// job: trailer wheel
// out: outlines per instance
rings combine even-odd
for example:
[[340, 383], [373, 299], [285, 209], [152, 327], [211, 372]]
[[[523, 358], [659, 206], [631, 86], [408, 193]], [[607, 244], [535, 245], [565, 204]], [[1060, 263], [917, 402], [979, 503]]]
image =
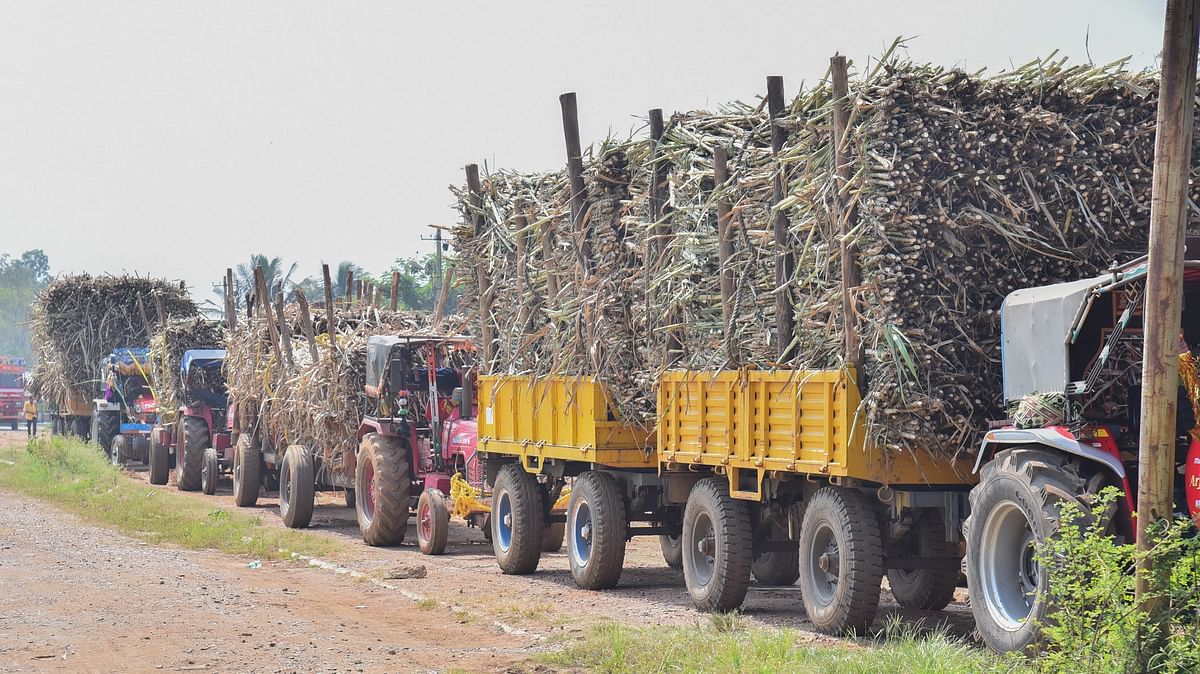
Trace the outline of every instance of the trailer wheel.
[[883, 570], [883, 560], [879, 522], [865, 495], [853, 488], [824, 487], [808, 502], [800, 533], [800, 581], [805, 609], [809, 619], [820, 632], [839, 635], [849, 631], [865, 631], [873, 622], [878, 608]]
[[122, 434], [118, 434], [111, 439], [110, 444], [109, 458], [112, 465], [118, 468], [123, 468], [124, 464], [128, 457], [128, 438]]
[[568, 506], [566, 529], [569, 533], [568, 555], [571, 572], [578, 587], [591, 590], [608, 589], [616, 586], [622, 573], [627, 541], [625, 503], [615, 478], [606, 472], [588, 471], [577, 477], [573, 486]]
[[[752, 566], [752, 574], [756, 581], [763, 585], [776, 586], [793, 586], [800, 576], [799, 559], [799, 543], [793, 541], [787, 550], [777, 550], [761, 551], [754, 555]], [[768, 541], [788, 541], [788, 527], [780, 524], [776, 519], [765, 524], [769, 531]], [[787, 517], [794, 517], [797, 522], [802, 521], [803, 510], [795, 506], [787, 510]]]
[[220, 473], [219, 457], [215, 448], [209, 447], [204, 450], [204, 457], [202, 469], [202, 476], [201, 480], [203, 493], [207, 495], [215, 495]]
[[538, 567], [544, 531], [542, 493], [534, 476], [526, 472], [519, 464], [511, 463], [502, 467], [496, 479], [493, 495], [491, 524], [493, 547], [498, 564], [504, 574], [519, 575], [531, 573]]
[[449, 524], [449, 511], [446, 504], [445, 497], [439, 489], [425, 489], [419, 498], [417, 508], [417, 527], [418, 547], [423, 554], [430, 555], [440, 555], [444, 553], [447, 544]]
[[659, 540], [660, 548], [662, 552], [665, 562], [669, 568], [676, 569], [683, 569], [682, 537], [680, 533], [679, 535], [660, 535]]
[[309, 525], [313, 513], [315, 494], [314, 458], [310, 450], [302, 445], [289, 445], [285, 451], [280, 472], [279, 505], [280, 515], [285, 525], [290, 528], [304, 528]]
[[157, 432], [152, 432], [150, 442], [148, 461], [149, 465], [148, 478], [151, 485], [164, 485], [168, 483], [170, 470], [169, 461], [169, 449], [158, 441]]
[[561, 551], [565, 538], [565, 522], [555, 522], [547, 525], [544, 529], [542, 551], [545, 552], [555, 553]]
[[[892, 593], [899, 605], [909, 609], [936, 611], [944, 609], [953, 599], [960, 573], [958, 565], [952, 568], [942, 569], [887, 569], [887, 576]], [[940, 512], [928, 511], [918, 520], [895, 549], [897, 556], [921, 559], [960, 557], [959, 545], [946, 540], [944, 522]]]
[[204, 420], [194, 416], [184, 416], [180, 418], [177, 448], [176, 477], [177, 487], [183, 491], [195, 491], [201, 488], [202, 468], [205, 449], [209, 443], [207, 426]]
[[971, 513], [967, 528], [967, 572], [971, 606], [981, 638], [993, 649], [1001, 652], [1025, 650], [1036, 642], [1048, 611], [1046, 599], [1048, 578], [1037, 561], [1037, 552], [1060, 528], [1060, 509], [1064, 503], [1073, 502], [1086, 512], [1078, 498], [1087, 492], [1085, 481], [1070, 458], [1052, 452], [1029, 448], [1015, 448], [1000, 452], [982, 468], [980, 483], [970, 491]]
[[235, 446], [233, 466], [233, 487], [235, 504], [240, 507], [252, 507], [257, 503], [261, 484], [262, 462], [260, 450], [254, 446], [250, 435], [242, 433], [239, 437]]
[[401, 439], [369, 432], [361, 439], [355, 479], [356, 511], [359, 527], [365, 543], [372, 546], [397, 545], [403, 541], [406, 532], [410, 503], [411, 481], [407, 451]]
[[113, 443], [120, 430], [120, 414], [116, 412], [98, 412], [93, 415], [92, 430], [92, 438], [109, 456], [115, 466], [120, 462], [115, 456], [113, 449]]
[[356, 503], [356, 496], [354, 488], [347, 488], [343, 491], [345, 507], [354, 508]]
[[689, 494], [685, 509], [681, 542], [685, 583], [695, 606], [704, 611], [728, 611], [739, 607], [744, 601], [749, 585], [752, 555], [750, 512], [746, 502], [734, 499], [729, 495], [727, 482], [721, 477], [710, 477], [696, 483]]
[[90, 439], [89, 428], [90, 419], [88, 417], [78, 416], [74, 416], [72, 419], [72, 434], [81, 439], [86, 440]]

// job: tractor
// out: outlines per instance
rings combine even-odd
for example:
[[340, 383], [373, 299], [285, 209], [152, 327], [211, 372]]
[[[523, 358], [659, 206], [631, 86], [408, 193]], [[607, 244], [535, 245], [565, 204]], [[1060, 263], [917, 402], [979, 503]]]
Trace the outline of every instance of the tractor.
[[152, 436], [149, 457], [149, 479], [152, 484], [167, 484], [172, 465], [176, 471], [176, 487], [187, 492], [202, 489], [205, 494], [214, 494], [220, 476], [232, 463], [231, 439], [226, 388], [222, 367], [227, 353], [224, 349], [199, 349], [186, 351], [180, 362], [180, 377], [183, 395], [173, 423], [157, 426]]
[[144, 348], [121, 348], [115, 350], [101, 362], [101, 372], [105, 373], [104, 391], [101, 397], [92, 399], [90, 438], [104, 450], [113, 465], [122, 466], [129, 459], [147, 460], [151, 431], [157, 420], [158, 412], [156, 400], [148, 376], [148, 350]]
[[365, 392], [371, 402], [372, 412], [364, 417], [357, 432], [359, 443], [355, 476], [356, 511], [362, 537], [368, 545], [396, 545], [404, 540], [410, 511], [416, 510], [418, 546], [424, 554], [442, 554], [446, 548], [451, 507], [447, 501], [456, 483], [462, 496], [454, 509], [470, 524], [487, 532], [489, 513], [477, 498], [483, 490], [484, 471], [475, 447], [477, 439], [473, 383], [470, 371], [475, 356], [472, 340], [459, 336], [372, 336], [368, 340]]
[[[1087, 513], [1093, 496], [1110, 485], [1122, 493], [1104, 526], [1115, 536], [1131, 542], [1135, 535], [1141, 390], [1143, 297], [1147, 267], [1144, 257], [1098, 277], [1009, 293], [1001, 309], [1003, 396], [1010, 405], [1010, 418], [986, 432], [974, 468], [981, 478], [970, 494], [970, 515], [965, 524], [968, 586], [979, 633], [987, 644], [998, 651], [1021, 651], [1034, 644], [1048, 613], [1048, 578], [1038, 559], [1042, 544], [1060, 528], [1063, 504], [1074, 503]], [[1200, 261], [1188, 259], [1185, 263], [1180, 365], [1181, 385], [1177, 416], [1175, 516], [1196, 516], [1200, 502], [1200, 443], [1195, 439], [1200, 387], [1193, 350], [1200, 342]], [[1200, 258], [1200, 240], [1188, 239], [1188, 257]]]

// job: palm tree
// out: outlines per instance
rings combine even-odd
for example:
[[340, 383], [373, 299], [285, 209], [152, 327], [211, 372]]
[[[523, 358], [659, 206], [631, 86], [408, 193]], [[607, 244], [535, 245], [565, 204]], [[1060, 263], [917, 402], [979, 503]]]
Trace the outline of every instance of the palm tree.
[[354, 279], [360, 280], [364, 279], [367, 275], [366, 271], [361, 267], [349, 261], [342, 261], [337, 265], [336, 276], [332, 279], [333, 287], [333, 294], [335, 298], [343, 298], [347, 296], [349, 290], [346, 286], [346, 282], [348, 273], [352, 272]]
[[237, 291], [236, 298], [239, 307], [244, 307], [244, 299], [247, 294], [252, 293], [256, 285], [255, 274], [255, 269], [261, 266], [264, 271], [264, 275], [268, 288], [269, 300], [273, 302], [277, 293], [282, 292], [287, 293], [293, 285], [292, 277], [297, 270], [298, 265], [292, 262], [284, 273], [282, 257], [267, 258], [264, 254], [251, 255], [249, 264], [238, 264], [235, 271], [235, 279], [234, 284]]

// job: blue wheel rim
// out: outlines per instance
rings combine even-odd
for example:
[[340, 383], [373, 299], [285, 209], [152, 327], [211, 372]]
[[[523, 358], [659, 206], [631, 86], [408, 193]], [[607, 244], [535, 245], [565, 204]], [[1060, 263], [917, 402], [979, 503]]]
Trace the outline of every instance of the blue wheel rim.
[[585, 566], [590, 559], [592, 545], [590, 540], [584, 536], [584, 528], [591, 529], [591, 522], [590, 509], [586, 501], [581, 499], [578, 503], [573, 514], [571, 530], [571, 554], [579, 566]]
[[499, 496], [496, 514], [496, 525], [497, 537], [501, 550], [507, 552], [511, 546], [512, 538], [512, 527], [510, 523], [512, 518], [512, 511], [511, 500], [507, 491], [502, 491]]

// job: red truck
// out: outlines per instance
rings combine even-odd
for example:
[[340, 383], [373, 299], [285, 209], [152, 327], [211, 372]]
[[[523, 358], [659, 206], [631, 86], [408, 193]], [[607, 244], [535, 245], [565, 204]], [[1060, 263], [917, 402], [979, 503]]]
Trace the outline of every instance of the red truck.
[[0, 356], [0, 424], [8, 423], [12, 430], [17, 430], [23, 415], [23, 404], [25, 395], [24, 382], [26, 363], [25, 359], [8, 356]]

